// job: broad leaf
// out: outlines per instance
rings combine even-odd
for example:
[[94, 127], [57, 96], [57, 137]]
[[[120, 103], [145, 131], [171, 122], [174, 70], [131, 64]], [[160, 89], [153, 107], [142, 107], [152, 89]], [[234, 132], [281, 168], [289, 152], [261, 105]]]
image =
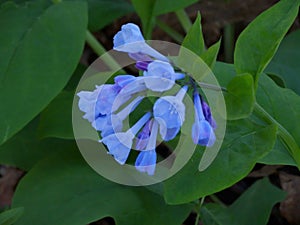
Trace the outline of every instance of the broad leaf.
[[[205, 225], [209, 225], [213, 224], [212, 221], [217, 225], [254, 225], [263, 225], [267, 224], [272, 209], [275, 203], [282, 201], [285, 197], [285, 193], [281, 190], [274, 186], [266, 179], [259, 180], [248, 189], [231, 205], [228, 208], [224, 208], [216, 204], [209, 204], [201, 209], [202, 214]], [[208, 220], [211, 223], [207, 223]]]
[[276, 74], [282, 78], [286, 87], [291, 89], [300, 95], [300, 75], [299, 77], [300, 71], [299, 61], [300, 55], [300, 30], [298, 30], [285, 37], [280, 45], [278, 50], [274, 57], [266, 69], [266, 73]]
[[18, 187], [13, 200], [13, 206], [23, 206], [27, 209], [21, 219], [14, 225], [26, 225], [30, 224], [35, 225], [78, 225], [87, 224], [107, 216], [113, 217], [117, 225], [127, 224], [128, 225], [139, 225], [168, 224], [181, 225], [191, 210], [191, 205], [171, 206], [166, 205], [162, 197], [154, 193], [143, 187], [132, 187], [120, 185], [109, 181], [105, 179], [93, 171], [86, 163], [83, 159], [78, 150], [67, 151], [54, 155], [36, 165], [22, 180]]
[[282, 0], [261, 14], [253, 21], [246, 28], [240, 35], [237, 41], [234, 56], [235, 67], [238, 74], [247, 73], [254, 75], [255, 86], [257, 86], [258, 81], [258, 77], [266, 67], [275, 53], [281, 41], [293, 23], [298, 14], [299, 2], [292, 0]]
[[20, 208], [15, 208], [7, 210], [1, 213], [0, 214], [0, 225], [11, 225], [15, 223], [20, 217], [23, 213], [23, 207], [18, 207]]
[[227, 113], [227, 119], [231, 119], [230, 120], [246, 118], [247, 117], [252, 113], [255, 101], [254, 87], [253, 80], [252, 76], [249, 74], [244, 74], [246, 75], [242, 75], [234, 77], [229, 83], [227, 87], [227, 91], [224, 93], [225, 97]]
[[54, 138], [39, 139], [37, 129], [39, 118], [37, 118], [32, 121], [24, 128], [17, 134], [5, 143], [0, 146], [0, 164], [4, 164], [8, 165], [15, 166], [24, 170], [30, 170], [37, 162], [51, 153], [58, 152], [63, 152], [65, 149], [76, 148], [76, 144], [74, 141], [70, 141]]
[[73, 92], [68, 92], [64, 91], [58, 95], [46, 108], [41, 114], [39, 128], [38, 130], [39, 136], [43, 138], [48, 137], [54, 137], [68, 139], [74, 139], [72, 127], [72, 105], [74, 96]]
[[300, 97], [291, 90], [282, 88], [278, 86], [267, 76], [263, 74], [260, 79], [259, 86], [257, 92], [257, 102], [280, 124], [284, 129], [288, 131], [294, 140], [298, 145], [295, 150], [291, 148], [293, 157], [299, 166], [300, 160], [300, 138], [300, 127], [295, 125], [300, 117]]
[[203, 52], [200, 56], [207, 65], [208, 65], [212, 70], [216, 62], [217, 57], [219, 52], [221, 41], [220, 39], [219, 41], [214, 44], [208, 48], [205, 52]]
[[[198, 198], [212, 194], [228, 187], [235, 183], [247, 175], [254, 166], [258, 159], [259, 159], [268, 153], [273, 147], [275, 143], [277, 127], [272, 125], [265, 127], [252, 123], [248, 120], [237, 120], [235, 121], [229, 121], [225, 138], [223, 144], [217, 157], [205, 171], [201, 172], [198, 171], [198, 163], [203, 153], [201, 149], [197, 149], [192, 158], [184, 168], [164, 183], [165, 191], [165, 198], [168, 203], [173, 204], [178, 204], [192, 201]], [[209, 152], [209, 148], [205, 150]]]
[[128, 1], [124, 0], [113, 0], [115, 1], [107, 0], [84, 0], [88, 2], [88, 8], [89, 24], [88, 26], [91, 31], [95, 31], [100, 29], [112, 22], [116, 19], [120, 17], [133, 12], [134, 10], [132, 6]]
[[87, 21], [87, 11], [85, 2], [70, 2], [64, 1], [57, 4], [51, 4], [50, 1], [41, 1], [36, 1], [20, 6], [10, 2], [4, 4], [0, 9], [0, 50], [1, 54], [0, 65], [0, 101], [6, 105], [0, 108], [0, 144], [4, 142], [23, 127], [39, 113], [62, 89], [66, 84], [75, 69], [80, 57], [84, 44]]

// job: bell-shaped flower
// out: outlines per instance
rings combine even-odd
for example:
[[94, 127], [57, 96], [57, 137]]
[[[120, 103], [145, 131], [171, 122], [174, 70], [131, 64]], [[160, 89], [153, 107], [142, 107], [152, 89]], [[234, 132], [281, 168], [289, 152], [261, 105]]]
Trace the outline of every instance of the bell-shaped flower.
[[153, 91], [158, 91], [160, 92], [168, 90], [172, 88], [175, 82], [175, 80], [184, 78], [184, 74], [180, 73], [175, 73], [174, 69], [168, 62], [158, 61], [160, 60], [156, 60], [152, 62], [147, 66], [147, 71], [144, 71], [145, 80], [145, 84], [147, 88]]
[[152, 126], [151, 132], [148, 143], [145, 150], [141, 151], [136, 159], [135, 166], [137, 170], [141, 172], [145, 172], [149, 175], [154, 175], [155, 171], [157, 157], [155, 149], [156, 148], [156, 144], [158, 129], [158, 125], [157, 121], [154, 120]]
[[105, 116], [98, 117], [92, 124], [92, 126], [98, 131], [102, 131], [101, 136], [104, 137], [110, 134], [118, 132], [121, 132], [123, 127], [123, 122], [136, 107], [137, 107], [144, 97], [145, 96], [138, 96], [138, 97], [125, 107], [121, 111], [117, 113], [109, 114]]
[[211, 147], [214, 143], [216, 139], [213, 129], [209, 122], [205, 119], [203, 112], [202, 105], [200, 101], [200, 97], [198, 93], [196, 91], [194, 94], [194, 101], [195, 117], [195, 121], [192, 127], [192, 138], [194, 143], [199, 145]]
[[79, 97], [79, 109], [85, 113], [86, 114], [82, 117], [88, 120], [89, 122], [93, 122], [98, 116], [105, 115], [111, 112], [111, 109], [114, 99], [120, 90], [120, 87], [116, 85], [106, 84], [100, 86], [96, 86], [95, 90], [91, 92], [89, 91], [82, 91], [77, 94]]
[[120, 31], [114, 36], [113, 40], [114, 44], [113, 49], [118, 51], [130, 53], [137, 53], [151, 56], [157, 59], [159, 59], [163, 61], [169, 61], [167, 58], [157, 51], [151, 47], [146, 43], [142, 34], [138, 26], [132, 23], [129, 23], [122, 26]]
[[114, 158], [119, 164], [124, 165], [127, 159], [131, 149], [133, 142], [134, 137], [137, 133], [151, 117], [151, 113], [149, 112], [148, 112], [134, 125], [128, 130], [125, 132], [120, 132], [111, 134], [101, 139], [100, 142], [104, 143], [107, 147], [109, 151], [108, 153], [112, 155], [113, 155]]
[[182, 101], [186, 93], [188, 87], [184, 86], [176, 95], [177, 96], [164, 96], [158, 99], [155, 103], [153, 107], [153, 111], [154, 117], [158, 122], [160, 125], [160, 133], [163, 139], [166, 140], [170, 140], [174, 138], [176, 136], [180, 129], [185, 119], [185, 106]]

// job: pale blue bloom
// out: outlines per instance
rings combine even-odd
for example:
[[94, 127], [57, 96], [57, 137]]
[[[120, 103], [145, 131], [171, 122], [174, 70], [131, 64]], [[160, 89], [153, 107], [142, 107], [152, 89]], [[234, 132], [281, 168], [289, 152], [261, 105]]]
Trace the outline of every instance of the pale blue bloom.
[[199, 145], [211, 147], [214, 143], [216, 139], [213, 129], [209, 122], [205, 119], [203, 112], [202, 105], [200, 101], [200, 97], [198, 93], [196, 91], [194, 94], [194, 101], [195, 117], [195, 121], [192, 128], [192, 138], [194, 143]]
[[175, 82], [175, 80], [184, 78], [184, 74], [180, 73], [175, 73], [174, 69], [168, 62], [158, 61], [160, 60], [156, 60], [152, 62], [147, 66], [147, 71], [144, 71], [145, 80], [145, 84], [147, 88], [153, 91], [158, 91], [160, 92], [168, 90], [172, 88]]
[[163, 61], [169, 61], [167, 58], [148, 45], [145, 41], [143, 36], [138, 26], [132, 23], [129, 23], [122, 26], [120, 31], [115, 35], [113, 39], [114, 45], [113, 49], [118, 51], [130, 53], [137, 53], [147, 55]]
[[111, 134], [103, 138], [100, 142], [103, 142], [107, 147], [109, 151], [108, 153], [112, 155], [119, 164], [123, 165], [126, 161], [130, 152], [133, 143], [133, 139], [137, 133], [151, 117], [151, 113], [149, 112], [148, 112], [131, 128], [125, 132], [120, 132]]
[[170, 140], [177, 135], [185, 119], [185, 106], [182, 101], [186, 93], [188, 87], [184, 86], [177, 94], [176, 96], [164, 96], [158, 99], [155, 103], [153, 107], [153, 110], [154, 118], [159, 122], [160, 126], [160, 131], [161, 135], [164, 140]]
[[139, 96], [135, 99], [123, 109], [119, 112], [118, 113], [106, 114], [108, 115], [98, 117], [92, 124], [92, 126], [98, 131], [102, 131], [101, 136], [104, 137], [115, 132], [121, 132], [123, 127], [123, 122], [136, 107], [137, 107], [144, 97], [145, 96]]
[[147, 175], [154, 175], [157, 157], [155, 150], [156, 146], [157, 135], [158, 131], [158, 125], [157, 121], [154, 120], [152, 125], [151, 132], [148, 143], [147, 144], [146, 149], [140, 152], [136, 160], [135, 165], [136, 169], [141, 172], [145, 172], [149, 174]]
[[96, 86], [96, 88], [93, 92], [87, 91], [82, 91], [77, 94], [79, 97], [79, 109], [85, 113], [86, 114], [82, 117], [88, 120], [89, 122], [93, 122], [98, 116], [105, 115], [111, 112], [112, 102], [113, 104], [114, 99], [118, 93], [120, 89], [120, 87], [116, 85], [106, 84], [100, 86]]

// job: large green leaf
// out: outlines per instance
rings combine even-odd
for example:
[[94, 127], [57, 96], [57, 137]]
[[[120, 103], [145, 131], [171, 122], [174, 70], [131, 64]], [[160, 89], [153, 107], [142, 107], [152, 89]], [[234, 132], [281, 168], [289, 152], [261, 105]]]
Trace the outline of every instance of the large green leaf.
[[93, 31], [99, 30], [100, 29], [112, 22], [116, 19], [129, 13], [133, 12], [134, 10], [132, 6], [128, 1], [124, 0], [113, 0], [115, 1], [107, 0], [83, 0], [88, 2], [89, 29]]
[[252, 22], [246, 28], [240, 35], [237, 41], [234, 56], [235, 67], [238, 73], [249, 73], [253, 75], [256, 86], [258, 82], [258, 77], [263, 71], [271, 60], [284, 36], [287, 32], [289, 28], [293, 23], [298, 14], [299, 1], [291, 0], [281, 0], [281, 1], [261, 14]]
[[300, 127], [296, 125], [300, 117], [300, 97], [291, 90], [289, 89], [282, 88], [276, 85], [273, 80], [264, 74], [263, 73], [260, 80], [257, 92], [257, 101], [260, 105], [264, 107], [264, 110], [268, 113], [289, 133], [291, 137], [298, 144], [295, 148], [297, 149], [291, 149], [294, 158], [299, 167], [300, 159]]
[[48, 137], [53, 137], [69, 139], [74, 139], [72, 127], [72, 106], [74, 94], [71, 92], [64, 91], [58, 95], [46, 108], [41, 114], [40, 122], [39, 127], [39, 136], [43, 138]]
[[[201, 209], [202, 214], [205, 225], [210, 225], [214, 224], [219, 225], [260, 225], [266, 225], [272, 209], [273, 205], [278, 202], [283, 200], [285, 196], [284, 192], [271, 184], [266, 177], [265, 179], [259, 180], [248, 189], [231, 205], [227, 208], [224, 208], [216, 204], [209, 204]], [[208, 223], [205, 221], [211, 221]]]
[[15, 223], [23, 213], [23, 207], [18, 207], [20, 208], [14, 208], [9, 210], [3, 211], [5, 212], [0, 213], [0, 225], [11, 225]]
[[155, 19], [156, 16], [177, 10], [186, 7], [198, 1], [196, 0], [179, 0], [175, 1], [171, 0], [142, 0], [144, 1], [136, 0], [131, 0], [132, 3], [137, 13], [140, 17], [142, 21], [143, 25], [143, 30], [145, 34], [146, 38], [151, 38], [151, 32], [154, 25]]
[[295, 91], [300, 96], [300, 75], [299, 77], [300, 71], [299, 61], [300, 55], [300, 30], [298, 30], [285, 37], [280, 45], [278, 50], [274, 57], [267, 68], [266, 67], [266, 72], [269, 73], [279, 75], [283, 80], [286, 86], [287, 87]]
[[27, 171], [31, 169], [38, 161], [46, 156], [51, 153], [64, 151], [65, 149], [76, 148], [76, 144], [74, 141], [70, 141], [54, 138], [49, 138], [41, 139], [38, 137], [37, 130], [39, 119], [38, 117], [32, 121], [24, 128], [17, 134], [5, 143], [0, 146], [0, 164], [12, 165]]
[[23, 127], [39, 113], [61, 90], [66, 84], [75, 69], [80, 57], [84, 44], [87, 21], [87, 11], [85, 2], [63, 2], [56, 4], [52, 4], [48, 1], [39, 0], [20, 6], [10, 2], [3, 4], [0, 10], [0, 50], [1, 54], [0, 65], [0, 100], [5, 106], [0, 108], [0, 144], [4, 142]]
[[233, 78], [229, 83], [227, 87], [227, 91], [224, 93], [226, 102], [227, 118], [228, 119], [238, 119], [247, 118], [252, 113], [255, 101], [255, 97], [253, 79], [251, 75], [249, 74], [243, 74], [245, 75], [240, 75]]
[[16, 191], [13, 201], [13, 206], [24, 206], [26, 210], [21, 218], [15, 225], [41, 225], [78, 225], [87, 224], [107, 216], [113, 217], [117, 224], [135, 225], [174, 224], [181, 225], [191, 210], [191, 205], [171, 206], [166, 205], [162, 197], [154, 193], [143, 187], [130, 187], [110, 182], [94, 172], [84, 161], [78, 150], [73, 150], [54, 155], [42, 161], [35, 167], [23, 178]]
[[[253, 123], [248, 120], [237, 120], [228, 122], [227, 132], [221, 149], [217, 157], [207, 169], [202, 172], [198, 172], [198, 163], [203, 153], [200, 148], [197, 149], [192, 158], [184, 168], [164, 183], [165, 191], [165, 198], [168, 203], [173, 204], [183, 203], [192, 201], [200, 197], [212, 194], [228, 187], [235, 183], [247, 175], [254, 166], [257, 161], [271, 150], [275, 143], [277, 127], [272, 125], [265, 127]], [[205, 150], [209, 152], [209, 148]]]

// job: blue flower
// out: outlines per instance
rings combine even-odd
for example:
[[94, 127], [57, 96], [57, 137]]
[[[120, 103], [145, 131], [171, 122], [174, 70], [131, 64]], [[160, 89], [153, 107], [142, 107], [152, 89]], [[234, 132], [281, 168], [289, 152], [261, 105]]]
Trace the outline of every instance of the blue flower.
[[198, 93], [196, 91], [194, 94], [194, 101], [195, 117], [195, 121], [192, 128], [192, 138], [194, 143], [199, 145], [211, 147], [214, 143], [216, 139], [213, 129], [209, 122], [205, 119], [203, 112], [202, 105], [200, 101], [200, 97]]
[[112, 155], [119, 164], [123, 165], [126, 161], [130, 152], [133, 143], [133, 139], [137, 133], [151, 117], [151, 113], [149, 112], [144, 115], [134, 126], [125, 132], [120, 132], [111, 134], [103, 138], [100, 142], [103, 142], [107, 147], [109, 151], [108, 153]]
[[184, 86], [177, 94], [176, 96], [165, 96], [158, 99], [155, 103], [153, 107], [153, 110], [154, 118], [159, 122], [160, 126], [160, 131], [161, 135], [164, 140], [170, 140], [176, 136], [180, 129], [185, 119], [185, 106], [182, 101], [185, 95], [187, 90], [187, 86]]
[[93, 122], [98, 116], [105, 115], [111, 111], [111, 107], [114, 100], [120, 89], [118, 86], [109, 84], [105, 84], [100, 86], [96, 86], [96, 88], [93, 92], [87, 91], [82, 91], [77, 94], [80, 97], [78, 105], [80, 110], [84, 112], [86, 114], [82, 117], [86, 119], [90, 122]]
[[163, 61], [169, 61], [166, 57], [152, 48], [147, 44], [146, 43], [142, 34], [138, 26], [132, 23], [129, 23], [122, 26], [120, 31], [115, 35], [113, 39], [114, 45], [113, 49], [118, 51], [130, 53], [137, 53], [151, 56], [157, 59], [159, 59]]
[[155, 150], [156, 146], [156, 142], [158, 130], [158, 125], [157, 121], [154, 120], [152, 126], [151, 132], [148, 143], [147, 144], [146, 149], [140, 152], [136, 160], [135, 165], [136, 169], [141, 172], [145, 172], [149, 174], [147, 175], [154, 175], [155, 171], [157, 156]]
[[98, 131], [102, 131], [101, 136], [104, 137], [115, 132], [119, 132], [122, 131], [123, 126], [123, 122], [136, 107], [137, 107], [144, 97], [145, 96], [139, 96], [135, 99], [123, 109], [119, 112], [117, 114], [111, 113], [113, 114], [106, 114], [108, 115], [98, 117], [92, 124], [92, 126]]
[[201, 103], [203, 111], [204, 116], [205, 118], [209, 123], [212, 127], [214, 129], [216, 129], [217, 125], [216, 122], [213, 117], [211, 113], [210, 107], [208, 105], [201, 97]]
[[155, 60], [148, 65], [147, 69], [148, 70], [144, 72], [144, 76], [148, 78], [146, 79], [145, 80], [145, 84], [147, 88], [153, 91], [158, 91], [160, 92], [168, 90], [174, 86], [175, 80], [184, 78], [184, 74], [180, 73], [175, 73], [174, 69], [168, 62], [158, 61], [160, 60]]

